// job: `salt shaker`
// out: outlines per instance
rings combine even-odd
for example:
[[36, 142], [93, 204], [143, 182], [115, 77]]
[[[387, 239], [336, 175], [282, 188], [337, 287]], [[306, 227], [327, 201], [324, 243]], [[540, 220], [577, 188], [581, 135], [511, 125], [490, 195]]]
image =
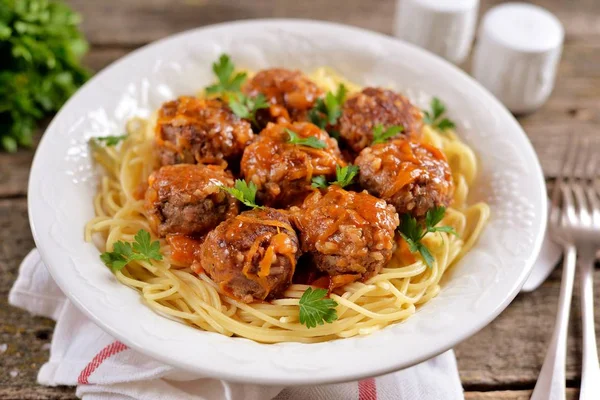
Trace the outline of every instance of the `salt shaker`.
[[544, 8], [526, 3], [509, 3], [494, 7], [485, 14], [481, 25], [478, 40], [474, 53], [472, 73], [474, 77], [496, 96], [508, 108], [515, 114], [529, 113], [537, 109], [547, 100], [553, 89], [557, 68], [560, 59], [564, 37], [564, 28], [556, 17]]
[[479, 4], [479, 0], [398, 0], [394, 28], [394, 35], [401, 39], [427, 49], [456, 64], [462, 63], [470, 51], [473, 40]]

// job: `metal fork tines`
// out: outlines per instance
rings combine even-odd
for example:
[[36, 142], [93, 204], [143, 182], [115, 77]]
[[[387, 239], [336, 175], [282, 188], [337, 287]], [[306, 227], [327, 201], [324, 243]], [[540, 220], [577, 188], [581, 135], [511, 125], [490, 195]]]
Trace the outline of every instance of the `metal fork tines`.
[[597, 173], [599, 145], [597, 141], [586, 139], [575, 139], [570, 143], [561, 172], [554, 185], [549, 218], [549, 227], [552, 237], [564, 247], [562, 282], [554, 333], [531, 399], [540, 399], [561, 400], [565, 398], [565, 371], [566, 347], [568, 323], [575, 269], [576, 256], [579, 252], [579, 263], [581, 271], [581, 301], [584, 339], [583, 350], [581, 400], [600, 399], [600, 373], [594, 328], [593, 301], [593, 267], [596, 251], [600, 244], [600, 202], [595, 180]]
[[574, 173], [560, 188], [562, 196], [564, 213], [562, 219], [566, 239], [576, 246], [580, 272], [583, 343], [582, 377], [580, 399], [600, 399], [600, 368], [597, 349], [594, 324], [593, 271], [596, 253], [600, 245], [600, 200], [595, 180], [597, 172], [599, 150], [596, 142], [589, 140], [580, 140], [577, 153], [577, 161], [575, 165]]

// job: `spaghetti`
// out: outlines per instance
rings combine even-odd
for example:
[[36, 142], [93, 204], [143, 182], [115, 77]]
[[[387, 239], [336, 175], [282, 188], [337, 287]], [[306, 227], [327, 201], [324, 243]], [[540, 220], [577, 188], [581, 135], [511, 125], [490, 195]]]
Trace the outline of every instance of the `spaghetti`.
[[[468, 192], [477, 174], [477, 162], [473, 151], [452, 132], [441, 133], [428, 126], [424, 126], [422, 142], [439, 148], [446, 156], [452, 171], [455, 188], [452, 207], [447, 210], [442, 224], [454, 227], [459, 236], [441, 232], [428, 234], [423, 240], [431, 252], [435, 260], [431, 268], [411, 253], [404, 242], [399, 242], [391, 261], [375, 276], [363, 283], [353, 282], [335, 290], [331, 296], [337, 303], [338, 320], [310, 329], [299, 323], [299, 299], [309, 286], [296, 284], [289, 285], [282, 298], [270, 301], [246, 304], [227, 296], [205, 273], [196, 274], [188, 266], [172, 257], [171, 247], [165, 239], [160, 239], [163, 260], [151, 262], [134, 261], [114, 274], [119, 281], [139, 291], [145, 303], [158, 313], [204, 330], [231, 336], [239, 336], [265, 343], [288, 342], [317, 342], [368, 334], [408, 318], [415, 313], [418, 307], [440, 293], [440, 283], [446, 271], [475, 244], [489, 216], [489, 207], [483, 203], [467, 205]], [[144, 204], [140, 191], [157, 164], [153, 148], [154, 121], [136, 118], [128, 122], [126, 128], [128, 135], [120, 147], [103, 147], [92, 144], [93, 158], [107, 170], [102, 178], [94, 202], [96, 217], [87, 223], [85, 233], [87, 242], [99, 237], [100, 250], [111, 249], [116, 241], [131, 242], [140, 228], [152, 232], [151, 226], [145, 215]], [[352, 92], [360, 90], [359, 86], [346, 81], [328, 68], [320, 68], [309, 77], [324, 91], [334, 91], [341, 82]]]

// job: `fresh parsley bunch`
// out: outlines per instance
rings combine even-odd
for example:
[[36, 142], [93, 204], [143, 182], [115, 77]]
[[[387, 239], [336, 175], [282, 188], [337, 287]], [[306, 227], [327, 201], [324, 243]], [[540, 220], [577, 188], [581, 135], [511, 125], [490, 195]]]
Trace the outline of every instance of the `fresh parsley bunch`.
[[78, 28], [80, 17], [62, 2], [55, 0], [0, 0], [0, 147], [7, 151], [16, 151], [18, 146], [32, 146], [32, 133], [38, 120], [58, 110], [65, 102], [89, 76], [89, 72], [80, 65], [80, 60], [87, 49], [87, 44]]

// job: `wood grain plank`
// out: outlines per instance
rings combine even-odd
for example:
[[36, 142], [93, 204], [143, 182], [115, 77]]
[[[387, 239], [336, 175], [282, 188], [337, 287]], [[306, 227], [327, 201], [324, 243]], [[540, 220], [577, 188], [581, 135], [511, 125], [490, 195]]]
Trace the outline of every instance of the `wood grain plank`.
[[[70, 4], [84, 16], [83, 30], [92, 44], [113, 45], [140, 45], [178, 32], [203, 26], [228, 21], [255, 18], [303, 18], [324, 20], [352, 25], [388, 34], [392, 33], [392, 27], [396, 0], [378, 0], [374, 1], [352, 0], [303, 0], [253, 0], [106, 0], [102, 1], [68, 0]], [[544, 6], [557, 15], [565, 26], [568, 41], [575, 37], [600, 35], [600, 4], [594, 0], [565, 1], [561, 0], [537, 0], [533, 2]], [[482, 0], [481, 14], [494, 5], [504, 2], [506, 0]]]
[[56, 387], [45, 387], [33, 385], [28, 386], [14, 386], [0, 387], [0, 398], [4, 400], [72, 400], [77, 399], [74, 388], [62, 386]]
[[[465, 392], [465, 400], [529, 400], [533, 390], [512, 390], [510, 391], [500, 391], [478, 392]], [[566, 400], [577, 400], [579, 392], [577, 389], [569, 388], [566, 392]]]

